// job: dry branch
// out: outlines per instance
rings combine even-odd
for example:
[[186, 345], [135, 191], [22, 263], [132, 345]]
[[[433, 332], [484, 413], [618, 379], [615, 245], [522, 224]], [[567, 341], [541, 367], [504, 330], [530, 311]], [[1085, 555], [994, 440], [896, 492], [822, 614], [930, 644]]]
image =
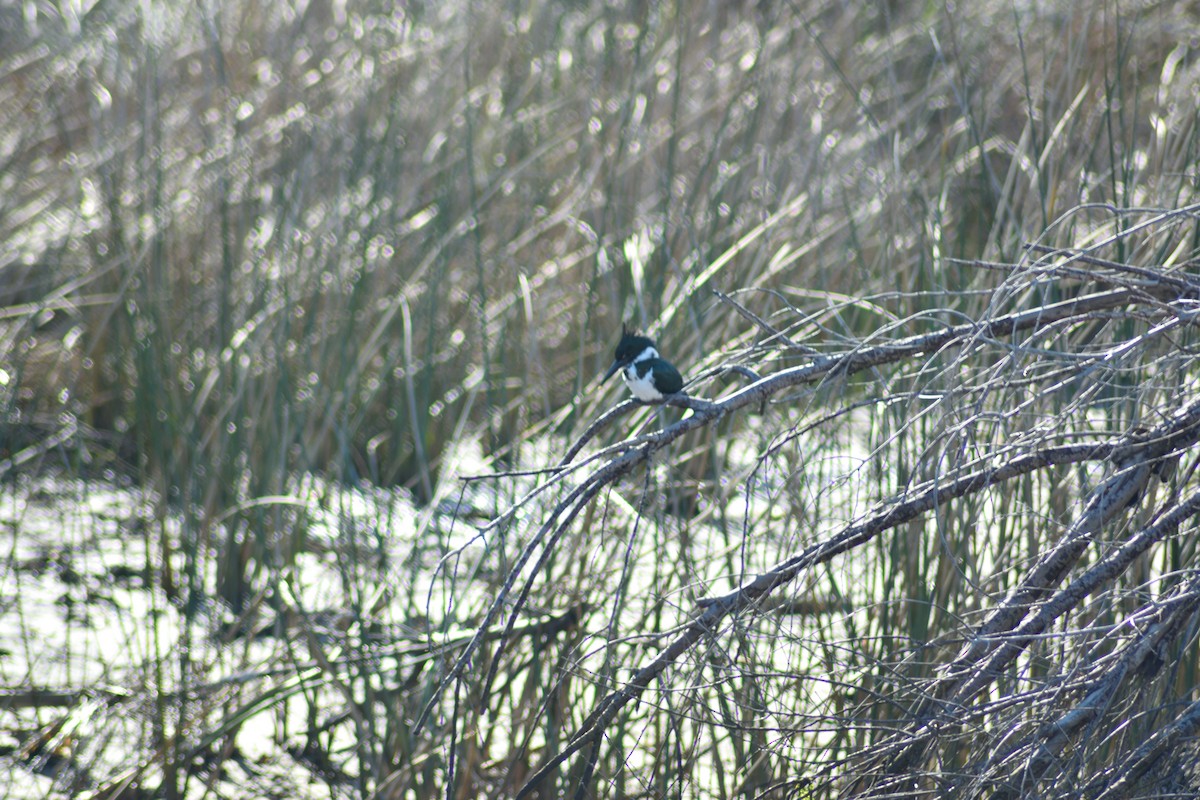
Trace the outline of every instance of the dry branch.
[[[934, 708], [959, 709], [1022, 651], [1022, 645], [1137, 554], [1133, 549], [1115, 555], [1045, 606], [1014, 638], [1003, 637], [1047, 592], [1060, 582], [1094, 534], [1141, 496], [1160, 463], [1192, 445], [1200, 434], [1200, 402], [1191, 402], [1146, 437], [1118, 439], [1009, 454], [1005, 460], [965, 473], [960, 470], [899, 495], [859, 522], [774, 567], [728, 594], [700, 601], [701, 611], [665, 649], [597, 704], [566, 745], [527, 781], [519, 796], [528, 796], [569, 757], [591, 746], [593, 763], [599, 742], [618, 713], [700, 640], [717, 634], [726, 618], [737, 614], [806, 570], [950, 501], [1049, 466], [1108, 459], [1119, 462], [1119, 470], [1092, 493], [1085, 510], [1054, 548], [979, 629], [957, 663], [929, 691], [930, 705], [916, 716], [916, 728], [896, 735], [906, 746], [884, 745], [875, 752], [888, 753], [886, 773], [901, 774], [919, 761], [940, 724], [927, 721]], [[1162, 280], [1139, 280], [1135, 286], [1109, 290], [955, 326], [940, 331], [862, 347], [837, 356], [818, 356], [805, 365], [778, 372], [704, 406], [669, 398], [666, 403], [691, 407], [693, 414], [670, 426], [615, 446], [630, 448], [588, 479], [590, 488], [611, 483], [648, 460], [653, 453], [692, 430], [774, 396], [785, 389], [907, 361], [952, 347], [983, 343], [1090, 320], [1104, 311], [1131, 313], [1140, 305], [1178, 315], [1170, 323], [1189, 318], [1187, 308], [1200, 294], [1200, 289], [1189, 277], [1176, 275]], [[1142, 547], [1168, 534], [1191, 509], [1190, 501], [1137, 540]], [[1081, 359], [1076, 369], [1112, 358], [1123, 346]], [[989, 652], [994, 655], [983, 669], [976, 665]], [[549, 517], [555, 520], [562, 504]]]

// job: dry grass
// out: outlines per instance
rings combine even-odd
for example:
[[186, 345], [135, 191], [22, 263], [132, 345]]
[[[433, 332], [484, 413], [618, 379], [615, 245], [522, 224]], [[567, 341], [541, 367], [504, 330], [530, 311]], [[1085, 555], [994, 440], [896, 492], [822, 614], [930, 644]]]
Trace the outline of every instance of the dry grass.
[[[0, 8], [0, 324], [0, 476], [18, 499], [37, 475], [132, 481], [148, 505], [134, 514], [157, 613], [179, 616], [139, 663], [146, 681], [90, 718], [133, 708], [146, 726], [122, 767], [60, 774], [55, 791], [194, 796], [235, 756], [242, 724], [276, 714], [278, 738], [338, 796], [577, 796], [814, 797], [847, 793], [1064, 796], [1137, 795], [1138, 769], [1152, 764], [1149, 793], [1184, 777], [1198, 659], [1194, 631], [1193, 416], [1197, 230], [1195, 10], [1178, 3], [1005, 5], [653, 4], [271, 4], [239, 3]], [[715, 407], [640, 409], [614, 421], [564, 470], [551, 469], [616, 396], [595, 388], [623, 320], [647, 329]], [[333, 624], [312, 612], [317, 519], [335, 518]], [[269, 609], [293, 635], [268, 654], [231, 644]], [[382, 487], [412, 494], [422, 511], [401, 510]], [[746, 395], [736, 365], [769, 377]], [[9, 685], [38, 685], [34, 675], [6, 672]]]

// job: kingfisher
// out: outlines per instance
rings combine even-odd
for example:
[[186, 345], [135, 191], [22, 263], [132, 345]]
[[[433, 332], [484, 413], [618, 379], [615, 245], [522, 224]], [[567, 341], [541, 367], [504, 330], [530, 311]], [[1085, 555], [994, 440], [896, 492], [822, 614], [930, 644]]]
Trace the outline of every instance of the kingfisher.
[[672, 364], [660, 357], [654, 343], [650, 338], [638, 335], [623, 326], [621, 339], [616, 349], [614, 361], [602, 381], [606, 381], [620, 369], [624, 381], [636, 398], [643, 401], [661, 400], [664, 396], [679, 393], [683, 388], [683, 380], [679, 372]]

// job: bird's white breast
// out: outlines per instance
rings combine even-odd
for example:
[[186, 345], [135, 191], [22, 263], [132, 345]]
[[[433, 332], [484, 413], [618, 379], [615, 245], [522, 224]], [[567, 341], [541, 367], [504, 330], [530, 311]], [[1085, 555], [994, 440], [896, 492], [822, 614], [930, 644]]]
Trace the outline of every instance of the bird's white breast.
[[624, 381], [634, 396], [640, 400], [646, 401], [662, 399], [663, 394], [655, 388], [652, 378], [652, 372], [648, 370], [645, 375], [638, 375], [636, 361], [625, 368], [622, 375]]

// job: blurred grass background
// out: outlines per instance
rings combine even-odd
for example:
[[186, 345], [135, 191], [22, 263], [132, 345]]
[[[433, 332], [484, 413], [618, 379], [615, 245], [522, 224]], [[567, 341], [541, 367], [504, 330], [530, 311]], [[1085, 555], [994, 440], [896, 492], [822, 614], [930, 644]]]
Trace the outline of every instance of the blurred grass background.
[[[1195, 202], [1200, 11], [1193, 3], [605, 3], [182, 2], [58, 4], [29, 1], [0, 8], [0, 478], [50, 470], [77, 477], [128, 477], [159, 499], [162, 587], [192, 610], [209, 591], [241, 610], [256, 589], [254, 565], [279, 558], [267, 531], [283, 524], [252, 504], [296, 491], [297, 476], [317, 474], [334, 484], [403, 487], [429, 508], [459, 493], [448, 454], [474, 445], [495, 468], [543, 462], [623, 389], [595, 389], [624, 321], [649, 331], [689, 378], [728, 362], [764, 371], [801, 362], [803, 349], [775, 347], [710, 290], [729, 294], [805, 346], [833, 351], [882, 329], [916, 333], [983, 313], [1006, 274], [956, 261], [1019, 262], [1030, 240], [1049, 247], [1093, 242], [1130, 224], [1124, 210]], [[739, 490], [711, 446], [715, 436], [770, 440], [741, 417], [689, 440], [669, 489], [674, 510], [724, 509]], [[865, 425], [892, 449], [879, 486], [904, 486], [945, 429], [898, 406]], [[1197, 233], [1116, 241], [1111, 258], [1159, 263], [1191, 254]], [[895, 539], [880, 560], [912, 560], [880, 597], [919, 597], [932, 556]], [[901, 603], [875, 633], [922, 639], [942, 625], [926, 603]], [[789, 520], [819, 515], [793, 496]], [[830, 450], [852, 446], [847, 431], [829, 432]], [[786, 486], [804, 467], [776, 464]], [[693, 392], [716, 395], [726, 384], [705, 380]], [[205, 583], [208, 560], [219, 564], [215, 587]], [[718, 520], [737, 549], [737, 523]]]
[[29, 2], [3, 8], [3, 145], [0, 164], [0, 277], [8, 455], [77, 420], [95, 465], [117, 464], [209, 510], [278, 490], [285, 474], [316, 470], [337, 480], [407, 485], [430, 499], [448, 441], [483, 430], [486, 450], [515, 459], [528, 430], [557, 410], [577, 405], [607, 360], [623, 319], [650, 330], [685, 368], [734, 343], [744, 324], [706, 290], [795, 289], [860, 297], [895, 292], [886, 310], [907, 315], [905, 292], [944, 291], [947, 302], [965, 302], [997, 277], [959, 269], [947, 257], [1015, 260], [1024, 243], [1077, 203], [1175, 206], [1194, 190], [1194, 75], [1189, 52], [1196, 10], [1187, 4], [983, 6], [957, 10], [936, 4], [732, 4], [692, 9], [668, 4], [154, 4], [47, 5]]

